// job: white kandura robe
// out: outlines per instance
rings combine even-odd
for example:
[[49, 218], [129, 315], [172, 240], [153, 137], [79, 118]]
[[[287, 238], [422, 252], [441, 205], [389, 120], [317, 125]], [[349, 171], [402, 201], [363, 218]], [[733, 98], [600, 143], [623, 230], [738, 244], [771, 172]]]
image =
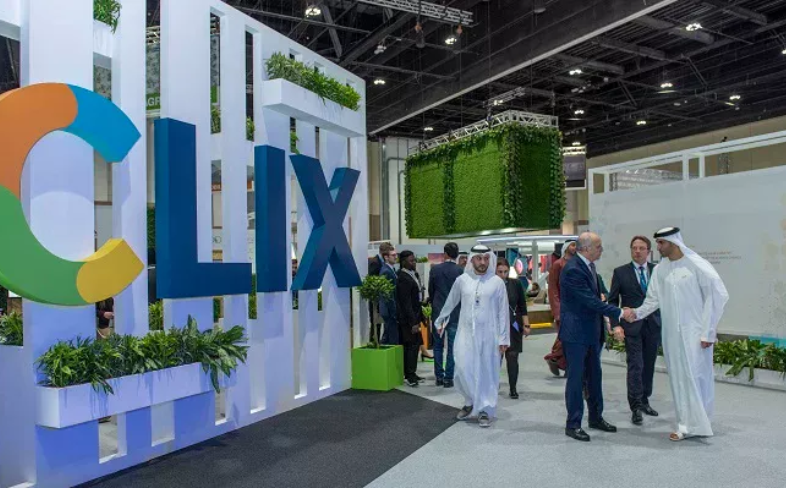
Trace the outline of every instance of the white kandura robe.
[[662, 321], [662, 341], [677, 418], [677, 432], [688, 435], [712, 436], [711, 420], [714, 404], [713, 347], [702, 348], [701, 341], [715, 342], [717, 322], [720, 318], [717, 314], [718, 306], [722, 309], [723, 304], [714, 302], [721, 300], [713, 291], [713, 278], [703, 271], [688, 256], [674, 262], [665, 259], [655, 267], [651, 277], [646, 299], [642, 306], [636, 310], [638, 318], [643, 318], [660, 309]]
[[436, 322], [438, 325], [447, 320], [455, 307], [461, 305], [460, 316], [454, 346], [455, 370], [455, 385], [464, 398], [465, 405], [474, 407], [470, 416], [476, 416], [481, 412], [487, 413], [490, 417], [494, 417], [497, 403], [501, 362], [500, 345], [509, 345], [508, 299], [504, 281], [492, 273], [495, 268], [490, 267], [492, 272], [480, 277], [471, 271], [466, 272], [457, 279]]

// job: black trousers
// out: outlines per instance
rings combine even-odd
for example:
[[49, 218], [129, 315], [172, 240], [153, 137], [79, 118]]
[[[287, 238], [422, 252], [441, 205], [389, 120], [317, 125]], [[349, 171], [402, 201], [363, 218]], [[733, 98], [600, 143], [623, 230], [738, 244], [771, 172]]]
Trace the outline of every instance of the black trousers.
[[506, 364], [508, 373], [510, 390], [515, 392], [517, 389], [517, 381], [519, 373], [519, 366], [518, 359], [519, 353], [516, 351], [507, 350], [505, 353]]
[[416, 381], [416, 376], [418, 355], [420, 346], [417, 344], [406, 343], [403, 345], [404, 361], [404, 378]]
[[633, 412], [649, 404], [649, 399], [653, 391], [654, 368], [661, 339], [661, 331], [657, 324], [649, 320], [645, 320], [637, 337], [625, 335], [625, 343], [627, 355], [627, 385], [629, 406]]

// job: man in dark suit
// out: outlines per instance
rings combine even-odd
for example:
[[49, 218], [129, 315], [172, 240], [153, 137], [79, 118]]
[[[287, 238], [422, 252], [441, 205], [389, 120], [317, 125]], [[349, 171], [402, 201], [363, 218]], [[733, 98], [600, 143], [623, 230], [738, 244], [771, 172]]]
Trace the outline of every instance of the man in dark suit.
[[622, 310], [601, 300], [601, 292], [595, 262], [601, 257], [603, 249], [600, 237], [593, 233], [583, 233], [577, 241], [577, 256], [566, 263], [560, 278], [560, 321], [559, 338], [562, 343], [567, 363], [566, 404], [568, 413], [565, 431], [566, 435], [580, 441], [589, 441], [590, 437], [581, 427], [584, 410], [583, 385], [586, 370], [588, 392], [589, 428], [607, 432], [616, 432], [616, 427], [603, 420], [602, 375], [600, 357], [600, 353], [605, 337], [604, 316], [620, 319], [623, 314]]
[[[432, 307], [432, 317], [436, 319], [440, 314], [452, 287], [456, 280], [465, 271], [455, 263], [459, 255], [459, 249], [457, 243], [449, 242], [444, 247], [444, 262], [433, 267], [430, 273], [428, 287], [428, 294]], [[434, 333], [434, 349], [433, 347], [435, 369], [436, 385], [451, 389], [454, 385], [454, 373], [455, 365], [453, 353], [453, 347], [459, 320], [460, 306], [457, 306], [451, 314], [443, 335]], [[447, 339], [447, 358], [443, 358], [446, 337]], [[443, 369], [443, 360], [447, 361]]]
[[[400, 336], [397, 322], [396, 303], [395, 293], [388, 298], [381, 298], [379, 302], [379, 311], [384, 323], [384, 331], [381, 340], [381, 344], [392, 345], [396, 345], [400, 343]], [[398, 279], [394, 266], [398, 260], [398, 255], [395, 249], [391, 246], [392, 249], [386, 249], [385, 255], [381, 255], [384, 261], [378, 274], [388, 279], [395, 287]]]
[[[657, 412], [649, 405], [649, 398], [652, 394], [655, 363], [661, 338], [661, 322], [659, 312], [645, 319], [631, 323], [611, 317], [615, 338], [620, 341], [625, 340], [627, 359], [627, 383], [628, 399], [632, 414], [632, 423], [640, 426], [643, 422], [642, 414], [658, 416]], [[645, 236], [635, 236], [630, 244], [632, 262], [614, 269], [609, 300], [610, 304], [627, 308], [638, 308], [643, 304], [654, 265], [647, 262], [651, 251], [651, 241]]]
[[400, 255], [400, 269], [397, 276], [396, 297], [396, 310], [400, 336], [404, 351], [404, 363], [405, 383], [411, 387], [417, 387], [422, 378], [417, 375], [417, 359], [422, 337], [420, 331], [420, 325], [423, 319], [422, 309], [423, 291], [419, 275], [416, 271], [416, 257], [411, 251], [405, 250]]
[[[379, 275], [384, 263], [383, 255], [393, 249], [393, 245], [388, 242], [380, 243], [379, 250], [379, 254], [373, 257], [368, 259], [368, 275], [375, 276]], [[370, 334], [370, 342], [374, 342], [375, 338], [375, 327], [377, 328], [376, 333], [380, 334], [381, 325], [375, 324], [374, 307], [373, 303], [369, 302]]]

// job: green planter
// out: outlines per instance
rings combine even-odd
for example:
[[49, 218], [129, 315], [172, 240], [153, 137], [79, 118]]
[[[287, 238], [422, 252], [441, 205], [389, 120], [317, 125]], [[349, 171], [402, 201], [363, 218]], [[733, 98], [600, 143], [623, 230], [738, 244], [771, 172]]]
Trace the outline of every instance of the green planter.
[[352, 389], [388, 391], [403, 384], [404, 369], [403, 364], [403, 347], [398, 346], [382, 346], [378, 349], [367, 347], [353, 349], [351, 354], [352, 368]]

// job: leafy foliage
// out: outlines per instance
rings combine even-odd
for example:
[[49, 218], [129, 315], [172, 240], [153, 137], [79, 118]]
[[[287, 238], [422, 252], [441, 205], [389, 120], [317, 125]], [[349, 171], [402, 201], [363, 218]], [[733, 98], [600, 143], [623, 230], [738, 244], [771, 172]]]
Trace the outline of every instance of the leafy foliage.
[[147, 208], [147, 245], [149, 249], [154, 249], [155, 247], [156, 234], [155, 229], [155, 208]]
[[297, 147], [297, 142], [298, 144], [299, 139], [295, 130], [291, 130], [290, 133], [290, 152], [294, 154], [300, 154], [300, 153]]
[[321, 73], [316, 66], [309, 66], [299, 61], [291, 59], [282, 53], [274, 53], [265, 63], [266, 71], [270, 80], [277, 79], [284, 79], [315, 93], [323, 99], [328, 99], [354, 111], [359, 111], [361, 96], [355, 89]]
[[113, 33], [116, 30], [119, 20], [121, 8], [121, 4], [116, 0], [93, 0], [94, 19], [104, 23], [110, 26]]
[[429, 151], [420, 152], [407, 158], [405, 196], [405, 210], [408, 235], [414, 238], [475, 232], [482, 230], [509, 228], [543, 229], [560, 227], [565, 211], [564, 176], [561, 153], [561, 133], [555, 128], [527, 126], [512, 123], [503, 125], [479, 134], [442, 145]]
[[13, 312], [8, 314], [0, 316], [0, 345], [15, 346], [22, 346], [23, 344], [24, 333], [22, 315], [17, 312]]
[[[211, 107], [211, 134], [221, 133], [222, 129], [221, 122], [221, 110], [219, 105], [213, 104]], [[251, 117], [246, 117], [246, 138], [249, 142], [254, 140], [255, 124]]]
[[430, 305], [424, 305], [423, 304], [422, 309], [423, 314], [426, 319], [430, 319], [432, 315], [432, 306]]
[[257, 281], [256, 274], [252, 274], [252, 290], [249, 296], [248, 308], [249, 318], [252, 319], [257, 319]]
[[95, 390], [110, 394], [114, 392], [108, 380], [128, 375], [138, 374], [200, 362], [204, 371], [210, 375], [212, 386], [218, 392], [220, 388], [218, 381], [220, 372], [229, 377], [237, 367], [238, 362], [245, 363], [248, 349], [244, 329], [237, 325], [226, 331], [218, 328], [200, 332], [194, 319], [189, 317], [186, 327], [179, 329], [174, 327], [164, 332], [153, 332], [143, 337], [114, 335], [106, 340], [83, 339], [78, 336], [75, 340], [58, 342], [37, 360], [38, 368], [44, 376], [43, 385], [60, 388], [82, 384], [91, 384]]
[[217, 323], [222, 316], [222, 297], [213, 297], [213, 323]]
[[362, 299], [367, 301], [376, 302], [381, 299], [389, 299], [393, 294], [395, 290], [395, 285], [389, 280], [383, 276], [375, 275], [367, 275], [359, 288], [360, 295]]
[[163, 302], [159, 300], [149, 305], [148, 309], [149, 319], [149, 329], [152, 331], [159, 331], [164, 330], [164, 323]]

